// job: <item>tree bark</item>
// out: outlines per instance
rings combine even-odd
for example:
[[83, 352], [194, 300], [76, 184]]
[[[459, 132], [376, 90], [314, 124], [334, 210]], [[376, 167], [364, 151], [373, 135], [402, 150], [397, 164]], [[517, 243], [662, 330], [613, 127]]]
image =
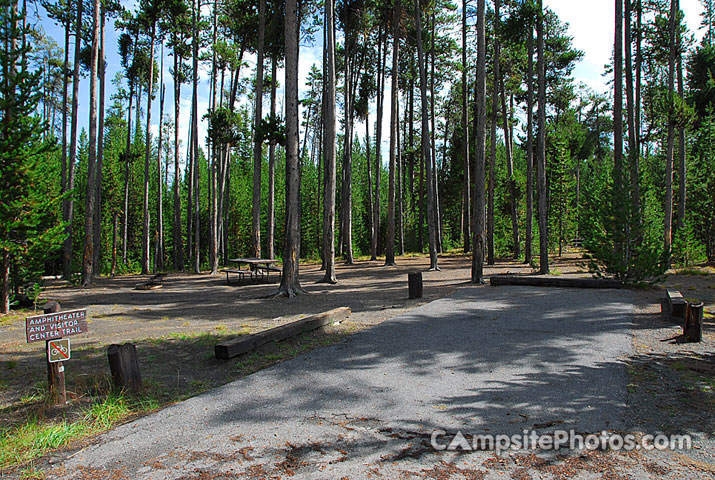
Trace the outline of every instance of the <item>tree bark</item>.
[[[497, 141], [496, 137], [498, 120], [498, 86], [500, 82], [500, 43], [498, 39], [498, 34], [494, 34], [494, 41], [492, 97], [491, 125], [490, 140], [490, 155], [488, 185], [487, 230], [487, 265], [494, 265], [495, 261], [494, 234], [494, 230], [495, 214], [494, 210], [495, 192]], [[495, 30], [498, 29], [500, 9], [500, 0], [494, 0], [495, 14]]]
[[148, 274], [150, 271], [150, 223], [149, 200], [150, 170], [151, 148], [151, 117], [152, 105], [153, 79], [154, 59], [155, 23], [153, 23], [150, 37], [149, 60], [149, 76], [147, 94], [147, 103], [146, 124], [145, 147], [144, 182], [143, 207], [142, 253], [142, 274]]
[[467, 48], [468, 50], [467, 33], [467, 0], [463, 0], [462, 5], [462, 114], [463, 156], [464, 180], [463, 203], [463, 249], [466, 254], [471, 250], [471, 199], [470, 190], [471, 186], [470, 175], [470, 159], [468, 101], [469, 97]]
[[194, 234], [194, 240], [193, 244], [194, 252], [194, 272], [199, 274], [201, 270], [200, 247], [200, 214], [199, 191], [199, 175], [200, 173], [198, 141], [198, 79], [199, 73], [198, 66], [199, 44], [198, 46], [199, 37], [198, 24], [200, 16], [200, 9], [197, 4], [197, 0], [194, 0], [195, 4], [194, 11], [193, 34], [192, 46], [193, 54], [193, 78], [192, 107], [192, 130], [193, 184], [194, 218], [193, 222]]
[[[178, 53], [174, 51], [174, 154], [174, 181], [173, 190], [174, 198], [173, 255], [174, 268], [179, 271], [183, 271], [184, 267], [184, 258], [182, 232], [180, 186], [179, 138], [180, 124], [181, 77], [180, 67], [182, 60]], [[175, 37], [174, 42], [178, 41]]]
[[163, 129], [164, 100], [165, 98], [165, 86], [163, 80], [163, 45], [162, 43], [161, 54], [160, 97], [159, 134], [157, 154], [157, 244], [155, 258], [155, 271], [160, 272], [164, 270], [164, 240], [163, 217], [163, 190], [162, 165]]
[[326, 62], [323, 99], [324, 110], [323, 153], [325, 168], [325, 177], [323, 223], [323, 257], [325, 268], [325, 274], [320, 282], [333, 284], [337, 283], [335, 269], [335, 206], [336, 184], [336, 125], [335, 102], [335, 37], [334, 0], [328, 0], [325, 4], [325, 56]]
[[472, 257], [471, 282], [479, 284], [484, 283], [483, 269], [485, 244], [485, 198], [486, 134], [486, 50], [485, 17], [485, 0], [477, 0], [477, 32], [478, 36], [477, 45], [477, 77], [475, 93], [475, 98], [477, 103], [476, 126], [476, 152], [474, 191], [473, 196], [474, 200], [472, 218]]
[[435, 199], [432, 178], [432, 165], [430, 139], [429, 116], [429, 107], [427, 93], [426, 67], [422, 41], [422, 29], [420, 0], [415, 0], [415, 11], [417, 35], [417, 47], [420, 78], [421, 105], [422, 111], [422, 130], [421, 134], [422, 142], [422, 156], [425, 167], [425, 176], [427, 180], [427, 209], [430, 264], [430, 271], [439, 270], [438, 264], [437, 247], [437, 231], [434, 205]]
[[377, 53], [378, 57], [377, 88], [377, 96], [376, 101], [377, 105], [375, 135], [375, 193], [373, 217], [373, 233], [371, 247], [371, 260], [376, 260], [379, 250], [380, 225], [381, 223], [380, 213], [381, 207], [380, 189], [382, 165], [381, 154], [382, 128], [384, 97], [385, 66], [383, 50], [386, 50], [387, 33], [383, 42], [383, 29], [378, 35], [378, 46]]
[[252, 232], [251, 236], [252, 246], [252, 254], [256, 259], [261, 257], [260, 219], [261, 207], [261, 190], [262, 148], [263, 140], [261, 131], [263, 92], [263, 70], [265, 43], [265, 0], [259, 0], [259, 16], [258, 39], [256, 73], [255, 103], [254, 110], [254, 131], [253, 158], [254, 162], [253, 183], [252, 216]]
[[549, 271], [548, 244], [547, 188], [546, 177], [545, 136], [546, 132], [546, 89], [545, 56], [544, 14], [542, 0], [538, 0], [537, 47], [538, 90], [538, 113], [537, 160], [537, 183], [540, 253], [540, 273], [546, 275]]
[[[635, 118], [634, 91], [633, 67], [632, 63], [632, 35], [631, 31], [632, 7], [632, 0], [625, 0], [625, 62], [626, 84], [627, 118], [628, 126], [629, 142], [628, 160], [630, 171], [631, 199], [631, 227], [638, 230], [641, 223], [641, 217], [640, 184], [639, 151], [637, 135], [637, 128]], [[641, 237], [639, 230], [636, 234], [636, 239]]]
[[341, 193], [342, 215], [342, 239], [344, 259], [347, 265], [353, 264], [352, 232], [352, 120], [353, 116], [352, 83], [353, 55], [350, 39], [346, 39], [345, 56], [345, 90], [344, 95], [345, 99], [344, 104], [345, 126], [343, 156], [343, 183]]
[[[686, 154], [685, 127], [682, 125], [678, 127], [678, 145], [679, 167], [678, 177], [679, 183], [678, 196], [677, 225], [678, 231], [684, 230], [685, 224], [685, 220], [687, 196], [687, 173]], [[677, 63], [678, 95], [682, 100], [684, 97], [684, 87], [682, 61], [682, 57], [679, 52]]]
[[510, 131], [510, 119], [507, 113], [506, 100], [506, 95], [503, 76], [500, 79], [501, 100], [504, 131], [506, 159], [508, 180], [510, 201], [510, 209], [512, 225], [513, 259], [519, 259], [521, 254], [520, 247], [519, 223], [518, 212], [518, 203], [516, 183], [514, 176], [513, 155], [513, 143]]
[[431, 15], [430, 63], [430, 113], [431, 135], [431, 145], [432, 177], [434, 197], [434, 205], [436, 224], [436, 235], [437, 249], [438, 253], [442, 253], [442, 239], [441, 212], [439, 190], [436, 143], [435, 112], [435, 105], [436, 103], [434, 91], [435, 65], [435, 15], [433, 9]]
[[395, 218], [396, 188], [396, 164], [398, 133], [398, 115], [399, 87], [398, 83], [399, 61], [400, 22], [401, 10], [400, 0], [396, 0], [393, 10], [393, 41], [391, 91], [391, 112], [390, 135], [389, 168], [388, 207], [388, 219], [386, 245], [386, 257], [385, 266], [395, 265], [395, 236], [396, 222]]
[[[135, 81], [129, 79], [129, 87], [130, 91], [129, 96], [129, 103], [127, 115], [127, 123], [126, 146], [125, 154], [124, 175], [123, 209], [122, 232], [122, 263], [126, 266], [128, 249], [127, 245], [128, 241], [128, 221], [129, 199], [130, 168], [131, 156], [131, 131], [132, 109], [132, 104]], [[135, 51], [136, 54], [136, 46]]]
[[[269, 147], [268, 174], [268, 185], [267, 240], [268, 259], [274, 259], [275, 255], [275, 163], [276, 143], [275, 139], [271, 139]], [[274, 56], [271, 60], [271, 91], [270, 95], [271, 101], [270, 111], [271, 119], [276, 119], [276, 92], [277, 58]]]
[[94, 212], [96, 197], [96, 165], [97, 143], [97, 80], [99, 49], [100, 12], [101, 6], [100, 0], [94, 0], [90, 65], [89, 124], [89, 137], [87, 171], [87, 187], [85, 203], [84, 234], [84, 248], [82, 266], [82, 286], [86, 287], [93, 282], [94, 239]]
[[526, 87], [527, 93], [527, 143], [526, 160], [527, 164], [526, 207], [526, 227], [525, 250], [525, 263], [530, 264], [532, 260], [533, 240], [533, 203], [534, 161], [533, 128], [533, 107], [534, 103], [533, 82], [533, 58], [534, 54], [533, 39], [533, 24], [530, 22], [528, 26], [527, 51], [528, 61]]
[[73, 209], [74, 181], [77, 146], [79, 87], [80, 78], [79, 77], [81, 45], [82, 23], [82, 8], [83, 2], [78, 2], [77, 7], [77, 16], [75, 38], [74, 69], [73, 74], [73, 88], [71, 118], [70, 145], [69, 158], [67, 168], [67, 183], [65, 192], [69, 192], [69, 197], [63, 201], [63, 217], [67, 225], [65, 232], [66, 238], [64, 242], [63, 259], [63, 275], [65, 279], [70, 280], [72, 271], [72, 244], [73, 222]]
[[105, 34], [106, 12], [103, 7], [101, 12], [100, 35], [99, 58], [98, 70], [99, 82], [99, 109], [97, 151], [96, 176], [96, 194], [94, 218], [94, 233], [93, 237], [94, 243], [93, 252], [94, 256], [93, 265], [93, 276], [101, 275], [101, 236], [102, 202], [103, 164], [104, 142], [105, 108], [105, 93], [106, 67]]
[[297, 0], [286, 0], [285, 7], [285, 42], [286, 62], [285, 66], [286, 144], [286, 194], [285, 243], [283, 259], [283, 268], [280, 286], [276, 296], [292, 297], [303, 292], [299, 280], [300, 238], [300, 183], [298, 149], [299, 122], [298, 113], [298, 64], [299, 46], [298, 42], [299, 32], [297, 4]]
[[10, 311], [10, 255], [9, 251], [2, 251], [2, 268], [0, 272], [0, 314], [8, 314]]
[[[672, 112], [669, 112], [667, 138], [665, 191], [664, 222], [664, 266], [669, 269], [671, 261], [672, 239], [673, 195], [673, 170], [675, 126]], [[669, 105], [674, 105], [676, 46], [676, 31], [678, 8], [678, 0], [671, 0], [670, 17], [670, 29], [668, 71], [668, 89]]]

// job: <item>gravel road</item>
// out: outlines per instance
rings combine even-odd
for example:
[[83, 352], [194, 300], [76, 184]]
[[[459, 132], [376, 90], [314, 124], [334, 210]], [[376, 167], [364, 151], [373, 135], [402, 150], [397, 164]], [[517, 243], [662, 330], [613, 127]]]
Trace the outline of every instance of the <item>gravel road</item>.
[[342, 343], [306, 354], [115, 429], [99, 437], [94, 444], [68, 457], [56, 458], [49, 478], [223, 479], [234, 478], [559, 478], [606, 478], [604, 472], [635, 475], [635, 479], [664, 477], [635, 453], [510, 451], [497, 456], [489, 450], [469, 453], [437, 452], [429, 444], [434, 430], [472, 434], [518, 434], [528, 429], [544, 433], [560, 429], [588, 433], [628, 430], [626, 407], [628, 375], [622, 360], [632, 354], [633, 293], [626, 291], [483, 286], [462, 288], [449, 297], [428, 304], [349, 337]]

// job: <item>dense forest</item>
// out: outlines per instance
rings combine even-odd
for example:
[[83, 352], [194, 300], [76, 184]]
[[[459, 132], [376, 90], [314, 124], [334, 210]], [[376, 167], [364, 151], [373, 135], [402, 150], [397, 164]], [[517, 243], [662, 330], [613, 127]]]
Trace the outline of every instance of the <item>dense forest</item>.
[[[432, 0], [344, 0], [319, 2], [288, 0], [141, 0], [130, 9], [113, 0], [0, 0], [0, 252], [2, 267], [0, 312], [6, 313], [15, 294], [35, 289], [40, 274], [58, 274], [88, 286], [96, 276], [165, 271], [215, 272], [233, 256], [281, 258], [284, 272], [279, 295], [300, 294], [299, 259], [323, 260], [326, 282], [336, 282], [335, 262], [384, 257], [386, 266], [407, 252], [429, 252], [431, 269], [439, 268], [439, 253], [457, 250], [473, 254], [473, 282], [482, 282], [482, 266], [503, 258], [517, 258], [548, 274], [550, 255], [559, 255], [574, 241], [586, 247], [596, 272], [636, 281], [657, 277], [671, 267], [715, 260], [715, 2], [703, 0], [702, 41], [696, 42], [685, 24], [678, 0], [615, 0], [602, 6], [614, 10], [615, 38], [599, 39], [613, 44], [612, 62], [604, 68], [611, 90], [598, 93], [574, 81], [572, 72], [584, 53], [575, 49], [566, 24], [539, 0], [464, 0], [461, 4]], [[299, 49], [321, 43], [323, 59], [304, 79], [298, 79]], [[41, 11], [65, 33], [59, 43], [48, 36], [30, 13]], [[79, 129], [79, 100], [89, 105], [88, 129]], [[123, 71], [107, 79], [107, 57], [119, 58]], [[191, 98], [189, 124], [181, 123], [182, 96]], [[206, 113], [199, 108], [199, 89], [209, 87]], [[104, 42], [108, 28], [117, 31], [117, 45]], [[167, 86], [173, 90], [173, 106], [165, 101]], [[207, 121], [206, 138], [201, 138], [199, 124]]]

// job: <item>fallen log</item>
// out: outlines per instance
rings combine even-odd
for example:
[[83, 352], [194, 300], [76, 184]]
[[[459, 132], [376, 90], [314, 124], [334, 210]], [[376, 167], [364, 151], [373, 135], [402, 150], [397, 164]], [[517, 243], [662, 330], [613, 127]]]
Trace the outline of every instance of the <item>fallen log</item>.
[[341, 307], [326, 312], [311, 316], [283, 325], [273, 328], [251, 335], [247, 335], [215, 345], [215, 356], [219, 359], [229, 359], [253, 350], [269, 342], [277, 342], [319, 328], [328, 324], [342, 321], [352, 313], [349, 307]]
[[622, 281], [606, 279], [582, 278], [546, 277], [506, 275], [495, 275], [490, 278], [490, 284], [493, 286], [505, 286], [509, 285], [528, 286], [571, 288], [589, 288], [612, 289], [619, 289], [625, 287]]

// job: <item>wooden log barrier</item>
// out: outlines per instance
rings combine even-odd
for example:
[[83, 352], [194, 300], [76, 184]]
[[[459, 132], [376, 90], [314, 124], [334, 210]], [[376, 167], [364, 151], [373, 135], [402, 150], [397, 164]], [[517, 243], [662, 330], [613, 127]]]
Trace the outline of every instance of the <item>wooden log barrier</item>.
[[408, 273], [408, 281], [409, 299], [415, 299], [422, 298], [423, 294], [423, 289], [422, 274], [420, 271], [415, 273]]
[[622, 281], [607, 279], [583, 278], [545, 277], [505, 275], [495, 275], [490, 277], [490, 284], [493, 286], [505, 286], [509, 285], [526, 286], [552, 287], [571, 288], [589, 288], [612, 289], [619, 289], [625, 287]]
[[229, 359], [242, 354], [253, 350], [264, 344], [271, 342], [277, 342], [319, 328], [328, 324], [342, 321], [352, 313], [349, 307], [341, 307], [323, 313], [311, 316], [283, 325], [273, 328], [251, 335], [247, 335], [215, 345], [215, 356], [219, 359]]
[[667, 289], [665, 299], [662, 305], [662, 311], [670, 316], [685, 319], [687, 312], [687, 303], [680, 291], [672, 289]]
[[684, 321], [684, 332], [683, 334], [687, 342], [702, 342], [702, 336], [703, 312], [704, 305], [702, 301], [697, 303], [688, 303], [687, 310]]
[[136, 351], [136, 347], [132, 344], [126, 343], [122, 345], [113, 344], [109, 346], [107, 351], [110, 368], [116, 390], [128, 389], [136, 393], [143, 389], [143, 384], [140, 371]]

